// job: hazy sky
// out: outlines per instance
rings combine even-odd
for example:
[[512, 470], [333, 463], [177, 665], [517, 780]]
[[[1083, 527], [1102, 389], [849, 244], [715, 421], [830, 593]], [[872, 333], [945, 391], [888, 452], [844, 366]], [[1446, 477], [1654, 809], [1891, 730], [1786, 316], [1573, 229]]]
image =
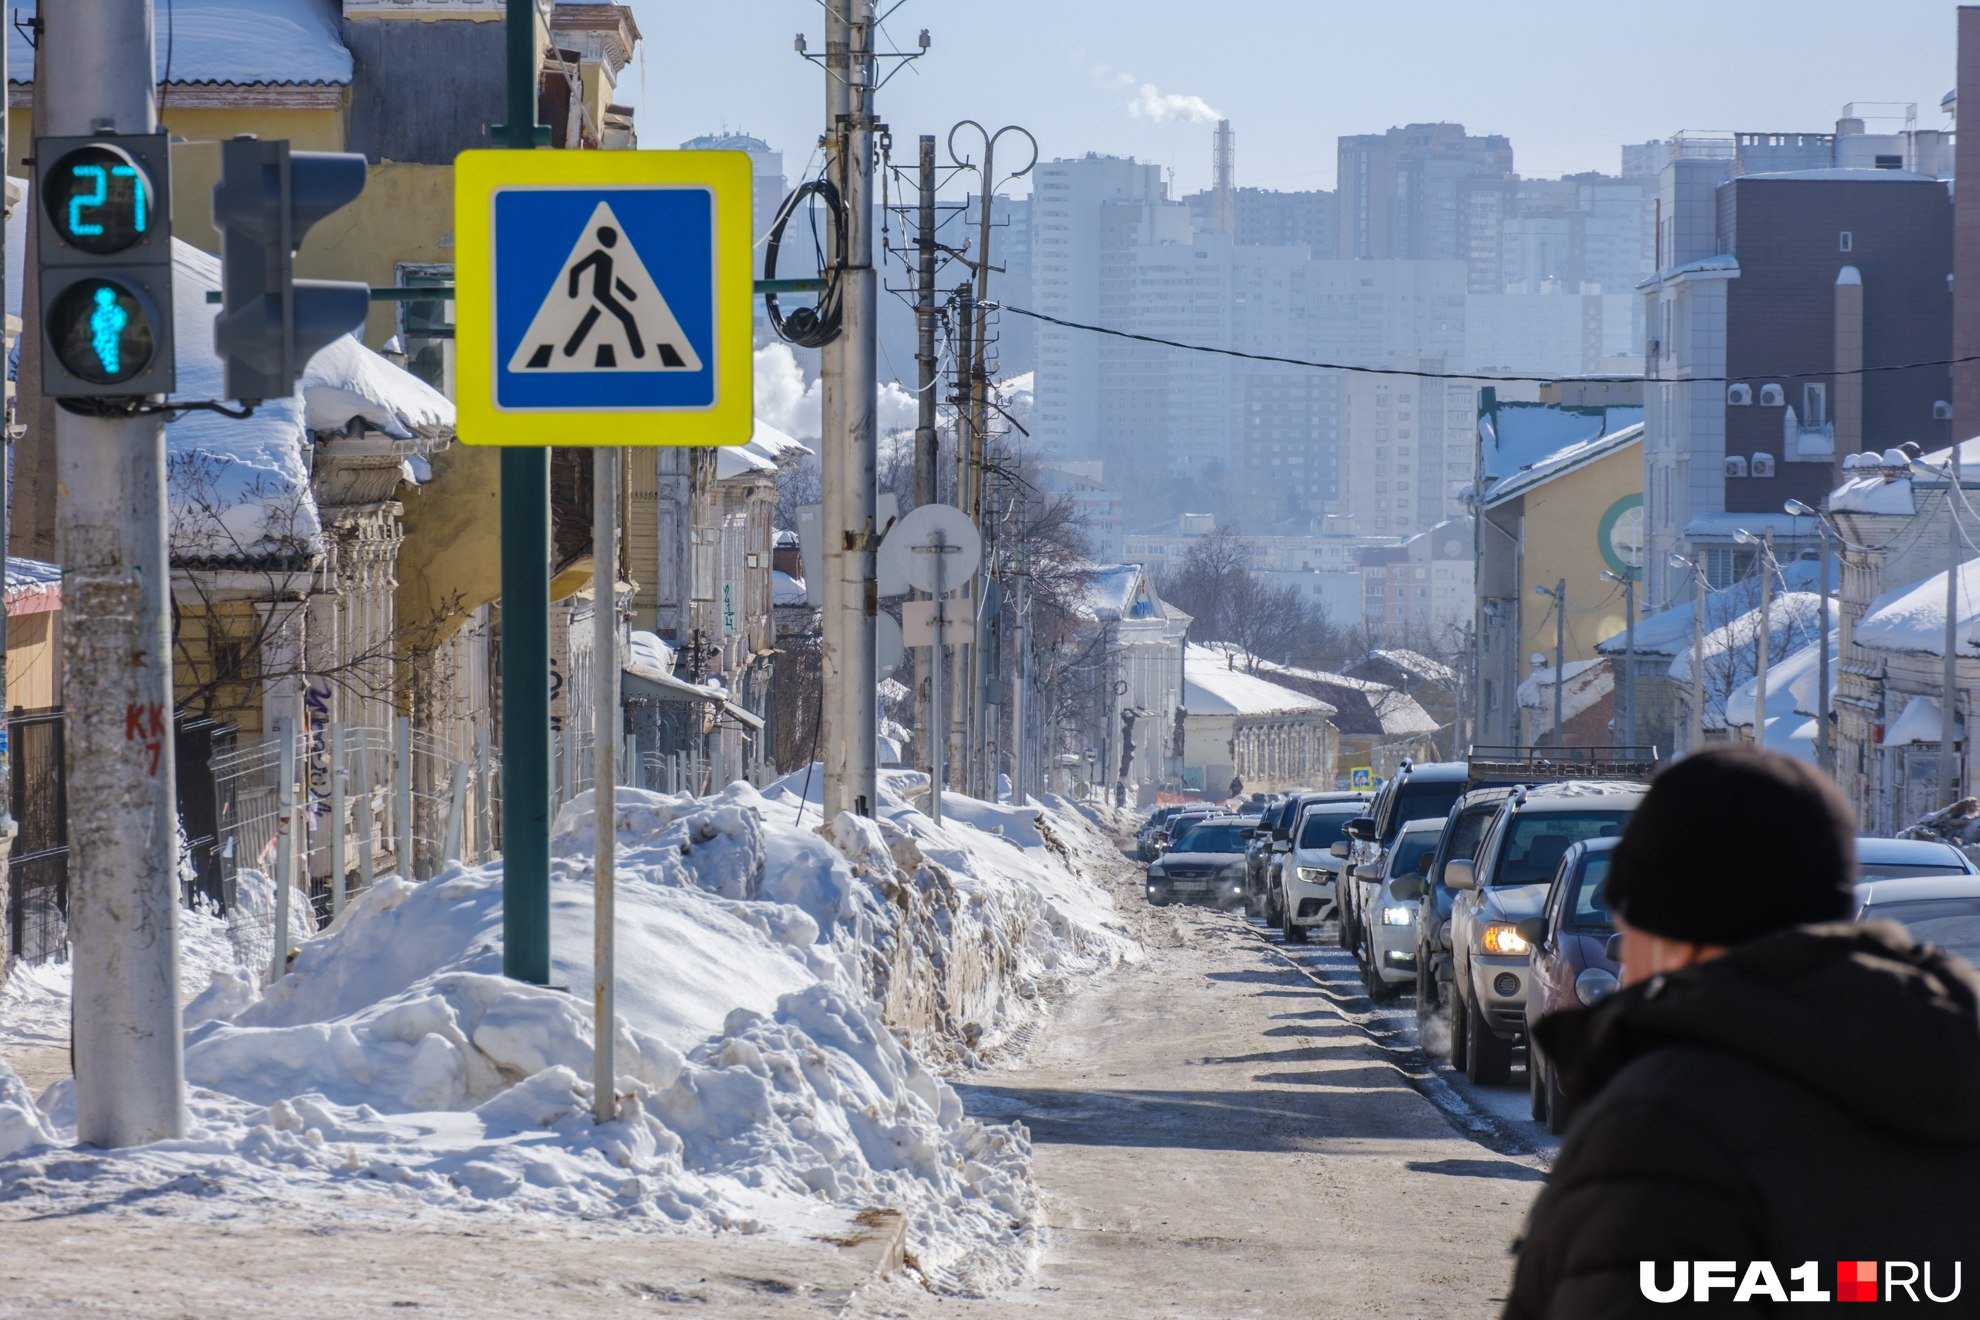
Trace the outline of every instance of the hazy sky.
[[[930, 29], [934, 48], [884, 89], [877, 105], [896, 136], [896, 161], [913, 158], [915, 136], [970, 117], [991, 126], [1020, 123], [1036, 134], [1044, 159], [1094, 151], [1134, 156], [1172, 168], [1179, 193], [1207, 185], [1212, 117], [1234, 120], [1240, 184], [1282, 189], [1333, 187], [1336, 136], [1443, 118], [1512, 138], [1518, 171], [1533, 177], [1618, 166], [1618, 144], [1666, 137], [1680, 129], [1829, 130], [1845, 101], [1917, 101], [1920, 127], [1944, 126], [1939, 100], [1954, 84], [1955, 4], [1948, 0], [1186, 0], [905, 0], [885, 26], [895, 48], [912, 48], [920, 28]], [[823, 120], [823, 75], [791, 49], [801, 29], [815, 52], [823, 49], [820, 0], [630, 0], [644, 38], [642, 57], [622, 75], [621, 98], [637, 106], [641, 145], [665, 148], [718, 127], [748, 131], [782, 149], [793, 181], [804, 174]]]

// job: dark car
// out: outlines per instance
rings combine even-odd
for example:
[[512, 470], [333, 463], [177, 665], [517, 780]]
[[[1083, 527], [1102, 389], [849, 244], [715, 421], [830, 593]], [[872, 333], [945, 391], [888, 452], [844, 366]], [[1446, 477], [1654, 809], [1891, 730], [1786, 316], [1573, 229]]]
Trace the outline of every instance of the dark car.
[[[1352, 871], [1379, 871], [1384, 855], [1407, 821], [1430, 818], [1443, 819], [1468, 786], [1470, 772], [1466, 762], [1447, 762], [1418, 765], [1405, 761], [1377, 794], [1366, 816], [1351, 823], [1345, 831], [1352, 841], [1348, 863]], [[1359, 915], [1344, 905], [1340, 913], [1340, 946], [1351, 951], [1358, 950]], [[1342, 893], [1352, 893], [1351, 886]]]
[[1153, 860], [1155, 856], [1154, 841], [1157, 835], [1170, 820], [1185, 808], [1179, 806], [1163, 806], [1155, 809], [1137, 832], [1137, 858], [1145, 862]]
[[1570, 845], [1551, 884], [1540, 915], [1518, 922], [1517, 933], [1532, 946], [1525, 1007], [1528, 1047], [1528, 1079], [1532, 1115], [1554, 1133], [1563, 1131], [1570, 1115], [1570, 1105], [1544, 1055], [1532, 1043], [1531, 1025], [1558, 1009], [1593, 1005], [1619, 986], [1620, 962], [1611, 956], [1610, 947], [1615, 930], [1605, 899], [1606, 878], [1617, 838], [1605, 837], [1582, 840]]
[[1244, 847], [1256, 817], [1220, 816], [1200, 820], [1178, 838], [1172, 848], [1148, 867], [1146, 896], [1152, 906], [1184, 901], [1222, 908], [1239, 907], [1244, 901]]

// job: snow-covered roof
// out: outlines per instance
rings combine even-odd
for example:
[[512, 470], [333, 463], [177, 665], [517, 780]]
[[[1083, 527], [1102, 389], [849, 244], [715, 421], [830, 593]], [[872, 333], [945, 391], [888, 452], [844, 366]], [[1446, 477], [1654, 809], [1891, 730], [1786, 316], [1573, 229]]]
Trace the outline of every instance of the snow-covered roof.
[[8, 557], [5, 566], [5, 612], [11, 616], [48, 612], [61, 608], [61, 589], [62, 569], [56, 565], [32, 559]]
[[1335, 714], [1335, 709], [1326, 702], [1243, 671], [1235, 653], [1204, 646], [1189, 645], [1185, 657], [1185, 705], [1192, 715]]
[[[1760, 611], [1756, 608], [1705, 634], [1703, 649], [1705, 662], [1705, 728], [1726, 728], [1729, 687], [1734, 705], [1733, 724], [1750, 723], [1752, 691], [1757, 674]], [[1804, 649], [1812, 654], [1824, 633], [1821, 596], [1811, 592], [1792, 592], [1774, 597], [1769, 618], [1769, 715], [1793, 714], [1800, 700], [1793, 687], [1801, 671], [1795, 659]], [[1672, 680], [1688, 686], [1692, 676], [1691, 651], [1688, 645], [1677, 651], [1667, 672]], [[1839, 618], [1835, 602], [1830, 602], [1827, 636], [1834, 639]], [[1738, 698], [1741, 691], [1748, 692], [1745, 720], [1741, 720]]]
[[1782, 512], [1717, 512], [1696, 515], [1686, 523], [1683, 534], [1688, 539], [1706, 537], [1731, 539], [1736, 532], [1743, 530], [1758, 535], [1770, 529], [1778, 535], [1789, 536], [1795, 533], [1798, 520], [1793, 515]]
[[[1387, 738], [1436, 732], [1441, 726], [1410, 694], [1392, 686], [1353, 676], [1259, 661], [1257, 671], [1271, 678], [1281, 678], [1320, 687], [1337, 710], [1337, 721], [1344, 733], [1376, 732]], [[1241, 652], [1238, 663], [1245, 663]]]
[[1643, 440], [1644, 423], [1638, 422], [1616, 431], [1575, 441], [1522, 467], [1519, 471], [1504, 477], [1489, 487], [1482, 502], [1484, 507], [1493, 507], [1527, 491]]
[[[1695, 609], [1693, 596], [1687, 593], [1678, 604], [1638, 619], [1634, 632], [1636, 654], [1671, 656], [1690, 649]], [[1706, 593], [1706, 630], [1723, 629], [1729, 621], [1756, 609], [1759, 598], [1758, 580], [1749, 578]], [[1797, 559], [1781, 564], [1776, 585], [1786, 591], [1810, 591], [1819, 585], [1819, 559]], [[1624, 654], [1629, 633], [1624, 628], [1598, 642], [1596, 650], [1605, 655]], [[1841, 582], [1840, 567], [1832, 558], [1830, 574], [1831, 584]]]
[[[1826, 507], [1829, 512], [1907, 517], [1917, 512], [1912, 475], [1901, 450], [1882, 455], [1867, 452], [1843, 459], [1844, 470], [1855, 472], [1827, 496]], [[1976, 437], [1922, 456], [1921, 462], [1940, 467], [1949, 465], [1957, 449], [1961, 470], [1961, 489], [1980, 489], [1980, 437]], [[1926, 488], [1943, 487], [1944, 478], [1924, 477]]]
[[[1613, 691], [1614, 682], [1609, 663], [1605, 658], [1568, 662], [1559, 672], [1564, 677], [1561, 682], [1562, 720], [1570, 720], [1590, 709]], [[1552, 666], [1534, 670], [1516, 691], [1517, 705], [1523, 709], [1542, 711], [1551, 719], [1557, 671]]]
[[772, 569], [772, 598], [774, 606], [803, 606], [808, 603], [807, 588], [805, 582], [782, 571]]
[[[294, 553], [312, 543], [321, 529], [309, 480], [308, 433], [343, 430], [356, 420], [395, 439], [442, 438], [454, 424], [454, 406], [444, 395], [365, 347], [352, 335], [321, 349], [308, 363], [295, 395], [263, 401], [247, 420], [196, 410], [177, 414], [165, 426], [174, 555], [193, 558], [231, 558], [262, 553]], [[170, 402], [223, 400], [224, 365], [213, 347], [213, 323], [220, 309], [206, 300], [207, 292], [221, 289], [217, 258], [175, 238], [173, 300], [177, 385]], [[7, 225], [8, 313], [19, 316], [28, 204], [17, 205]], [[26, 181], [8, 180], [13, 184], [28, 192]]]
[[[1770, 655], [1767, 714], [1770, 721], [1795, 716], [1813, 716], [1819, 703], [1819, 670], [1821, 651], [1817, 645], [1806, 645], [1778, 659]], [[1753, 724], [1757, 693], [1757, 674], [1740, 684], [1726, 703], [1726, 716], [1735, 727]], [[1834, 700], [1833, 684], [1840, 654], [1832, 640], [1830, 651], [1832, 681], [1831, 704]]]
[[748, 442], [738, 446], [721, 446], [716, 449], [716, 477], [718, 481], [753, 475], [773, 475], [786, 465], [813, 452], [807, 445], [758, 419]]
[[[1943, 656], [1946, 621], [1947, 572], [1943, 570], [1926, 579], [1894, 589], [1873, 600], [1853, 632], [1854, 642], [1876, 650]], [[1980, 559], [1972, 559], [1958, 566], [1956, 644], [1962, 655], [1976, 656], [1976, 625], [1980, 625]]]
[[1375, 648], [1352, 663], [1358, 665], [1367, 660], [1382, 661], [1400, 671], [1418, 679], [1455, 690], [1460, 680], [1457, 671], [1443, 663], [1414, 650], [1402, 648]]
[[1886, 746], [1899, 746], [1911, 744], [1938, 744], [1943, 734], [1943, 709], [1935, 699], [1926, 695], [1915, 695], [1910, 698], [1896, 721], [1886, 730], [1883, 741]]
[[[1503, 483], [1524, 470], [1578, 444], [1617, 432], [1643, 421], [1643, 407], [1631, 405], [1588, 408], [1515, 402], [1499, 404], [1495, 411], [1479, 418], [1480, 480], [1494, 478]], [[1496, 487], [1486, 490], [1488, 496], [1496, 495]]]
[[1694, 275], [1716, 274], [1737, 275], [1740, 269], [1737, 257], [1730, 253], [1722, 253], [1701, 258], [1652, 275], [1639, 282], [1636, 287], [1642, 289], [1653, 287], [1668, 279]]
[[[154, 62], [157, 80], [175, 85], [218, 84], [247, 85], [347, 85], [352, 81], [353, 61], [341, 38], [341, 11], [335, 0], [171, 0], [169, 8], [161, 3], [154, 24]], [[12, 84], [32, 83], [36, 53], [27, 35], [37, 0], [19, 0], [8, 7], [8, 77]]]
[[1082, 617], [1097, 622], [1110, 622], [1128, 619], [1152, 619], [1160, 616], [1156, 598], [1142, 566], [1137, 564], [1091, 565], [1087, 575], [1083, 602], [1075, 607]]

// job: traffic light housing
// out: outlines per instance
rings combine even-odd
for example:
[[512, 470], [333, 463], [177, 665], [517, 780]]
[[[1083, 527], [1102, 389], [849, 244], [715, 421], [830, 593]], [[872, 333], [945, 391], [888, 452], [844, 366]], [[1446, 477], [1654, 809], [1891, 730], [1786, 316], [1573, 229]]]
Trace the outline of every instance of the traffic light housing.
[[241, 137], [222, 142], [222, 178], [213, 190], [213, 221], [221, 239], [222, 309], [215, 322], [214, 342], [224, 364], [226, 397], [248, 402], [289, 396], [312, 355], [363, 324], [369, 311], [369, 287], [363, 283], [294, 279], [294, 256], [310, 226], [359, 197], [365, 185], [365, 157], [351, 153], [292, 152], [288, 141]]
[[34, 156], [34, 204], [39, 242], [39, 314], [43, 348], [42, 391], [54, 399], [133, 399], [170, 393], [175, 388], [169, 157], [165, 134], [36, 138]]

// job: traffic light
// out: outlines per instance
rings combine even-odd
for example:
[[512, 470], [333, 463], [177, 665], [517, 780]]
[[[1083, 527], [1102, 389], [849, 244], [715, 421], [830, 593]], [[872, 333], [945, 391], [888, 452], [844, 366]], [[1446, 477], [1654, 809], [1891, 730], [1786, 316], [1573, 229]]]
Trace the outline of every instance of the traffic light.
[[289, 396], [309, 359], [319, 350], [362, 325], [369, 311], [369, 287], [362, 283], [294, 279], [292, 260], [310, 226], [354, 200], [365, 185], [365, 157], [346, 153], [292, 152], [288, 141], [238, 137], [222, 143], [222, 180], [213, 189], [213, 220], [221, 238], [222, 309], [214, 324], [215, 347], [224, 361], [226, 397], [248, 402]]
[[43, 346], [43, 394], [55, 399], [132, 398], [169, 393], [175, 385], [168, 147], [165, 135], [102, 135], [87, 137], [46, 137], [35, 140], [35, 208], [39, 230], [39, 312]]

